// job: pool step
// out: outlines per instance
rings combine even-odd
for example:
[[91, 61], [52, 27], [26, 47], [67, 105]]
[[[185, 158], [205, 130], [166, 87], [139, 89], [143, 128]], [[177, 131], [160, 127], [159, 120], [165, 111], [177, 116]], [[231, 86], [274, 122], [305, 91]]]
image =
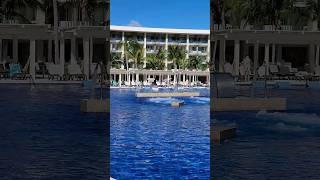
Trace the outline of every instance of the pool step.
[[109, 104], [109, 99], [82, 99], [80, 103], [80, 110], [81, 112], [94, 113], [106, 113], [110, 111]]
[[172, 102], [171, 105], [173, 107], [180, 107], [184, 105], [184, 102]]
[[211, 130], [211, 137], [212, 141], [216, 142], [220, 142], [228, 139], [234, 138], [236, 135], [236, 127], [229, 127], [217, 126], [213, 126]]

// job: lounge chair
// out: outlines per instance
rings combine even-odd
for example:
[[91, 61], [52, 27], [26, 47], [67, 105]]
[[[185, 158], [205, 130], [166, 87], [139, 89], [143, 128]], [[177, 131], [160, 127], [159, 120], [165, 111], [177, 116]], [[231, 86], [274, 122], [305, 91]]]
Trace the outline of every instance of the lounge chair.
[[44, 76], [48, 74], [48, 71], [45, 63], [41, 62], [37, 62], [39, 63], [36, 63], [36, 75], [41, 75], [42, 77], [43, 79], [44, 77]]
[[62, 80], [63, 78], [64, 77], [60, 74], [64, 74], [61, 72], [61, 68], [60, 65], [51, 63], [46, 63], [46, 65], [48, 72], [48, 79], [51, 80]]
[[279, 69], [277, 65], [275, 64], [270, 64], [269, 66], [269, 70], [270, 74], [272, 77], [272, 79], [279, 79]]
[[0, 64], [0, 79], [4, 78], [8, 78], [9, 76], [9, 71], [5, 68], [5, 64]]
[[96, 74], [99, 76], [101, 75], [101, 68], [99, 65], [97, 68], [98, 63], [92, 63], [90, 67], [90, 75], [93, 76]]
[[71, 64], [69, 65], [68, 66], [68, 71], [69, 79], [72, 80], [76, 79], [77, 80], [85, 80], [87, 79], [86, 75], [82, 72], [81, 67], [77, 64]]
[[22, 65], [13, 63], [9, 65], [9, 75], [11, 79], [19, 80], [23, 80], [30, 79], [31, 77], [31, 75], [27, 72], [29, 65], [29, 63], [27, 63], [25, 67], [22, 69], [21, 70], [21, 66]]
[[230, 63], [226, 63], [224, 66], [224, 72], [228, 73], [233, 74], [233, 68], [231, 64]]

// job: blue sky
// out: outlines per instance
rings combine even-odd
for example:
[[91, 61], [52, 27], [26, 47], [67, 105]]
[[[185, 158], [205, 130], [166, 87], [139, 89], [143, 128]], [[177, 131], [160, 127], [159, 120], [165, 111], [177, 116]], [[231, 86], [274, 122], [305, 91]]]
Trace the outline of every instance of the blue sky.
[[202, 29], [209, 29], [210, 23], [210, 0], [110, 0], [110, 4], [111, 12], [110, 16], [111, 20], [111, 25], [131, 25], [148, 27], [171, 28], [179, 28]]

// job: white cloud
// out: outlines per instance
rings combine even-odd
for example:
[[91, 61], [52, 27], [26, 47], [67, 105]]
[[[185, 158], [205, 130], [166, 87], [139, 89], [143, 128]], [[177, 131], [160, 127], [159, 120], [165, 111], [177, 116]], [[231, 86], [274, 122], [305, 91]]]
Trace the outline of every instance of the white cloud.
[[131, 26], [137, 27], [141, 27], [142, 26], [138, 21], [132, 20], [131, 20], [128, 25]]

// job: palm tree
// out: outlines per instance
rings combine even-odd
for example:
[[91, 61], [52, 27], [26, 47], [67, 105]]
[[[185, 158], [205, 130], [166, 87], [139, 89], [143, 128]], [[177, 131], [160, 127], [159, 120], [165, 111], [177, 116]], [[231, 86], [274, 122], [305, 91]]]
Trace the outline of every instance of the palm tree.
[[159, 49], [157, 53], [158, 54], [149, 54], [147, 57], [147, 67], [148, 69], [159, 70], [163, 70], [165, 66], [164, 59], [165, 61], [165, 52], [161, 49]]
[[129, 67], [129, 61], [130, 59], [134, 61], [134, 68], [139, 68], [143, 59], [144, 49], [143, 51], [143, 46], [136, 41], [138, 40], [131, 39], [123, 42], [121, 42], [121, 43], [124, 48], [124, 55], [126, 61], [127, 71]]
[[118, 68], [119, 69], [123, 63], [123, 60], [122, 62], [121, 57], [119, 53], [112, 53], [111, 56], [111, 67], [116, 68]]
[[309, 17], [312, 22], [312, 30], [313, 30], [317, 31], [318, 29], [318, 22], [320, 19], [320, 4], [319, 0], [308, 0], [307, 3], [307, 8], [309, 13]]
[[15, 20], [20, 20], [21, 23], [26, 23], [30, 24], [31, 22], [31, 20], [26, 17], [25, 14], [21, 13], [22, 12], [18, 10], [20, 10], [23, 8], [28, 8], [26, 7], [32, 8], [41, 7], [41, 3], [37, 0], [3, 0], [1, 4], [0, 14], [3, 23], [6, 20], [12, 20], [17, 19]]
[[181, 64], [186, 58], [186, 52], [185, 48], [184, 48], [181, 46], [174, 45], [170, 45], [169, 47], [168, 45], [168, 59], [172, 61], [174, 66], [175, 70], [178, 69], [179, 69], [179, 65], [181, 65]]
[[205, 62], [205, 58], [202, 57], [197, 55], [198, 56], [193, 56], [190, 58], [190, 62], [189, 67], [191, 69], [203, 70], [207, 68], [207, 63]]

